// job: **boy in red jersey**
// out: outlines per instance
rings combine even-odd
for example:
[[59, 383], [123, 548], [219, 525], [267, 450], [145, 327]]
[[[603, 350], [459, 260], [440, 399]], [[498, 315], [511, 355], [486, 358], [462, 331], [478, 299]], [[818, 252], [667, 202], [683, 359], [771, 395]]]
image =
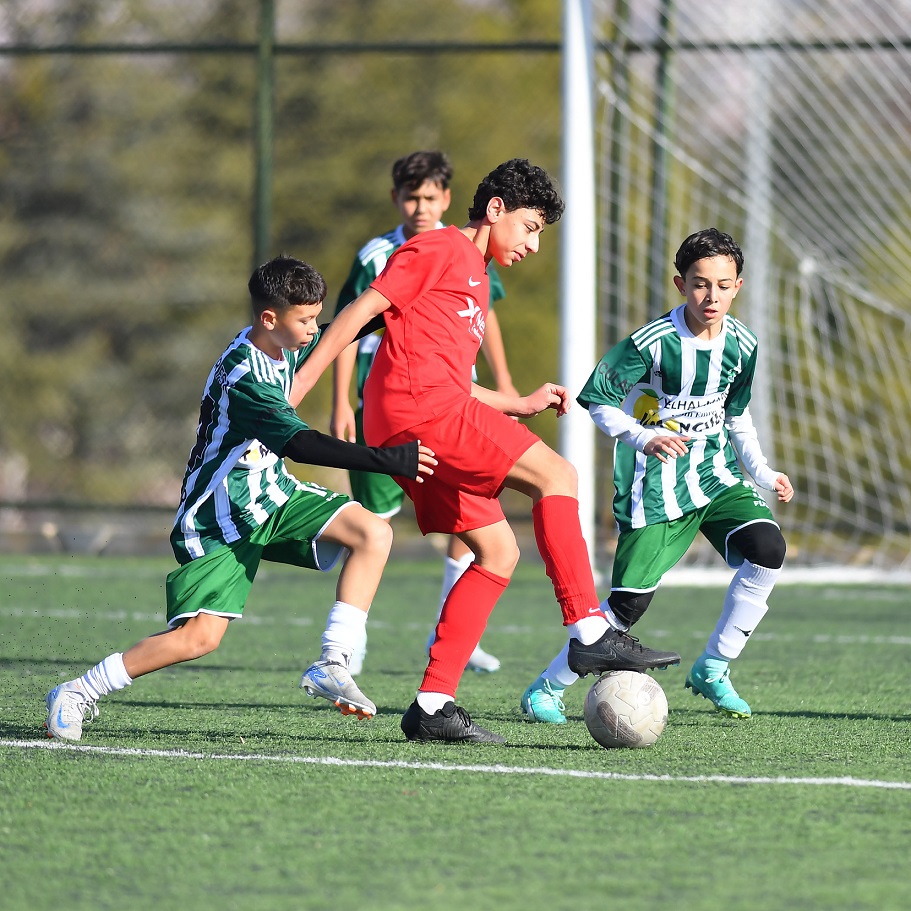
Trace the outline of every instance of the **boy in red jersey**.
[[518, 562], [520, 550], [496, 497], [505, 486], [530, 496], [536, 542], [552, 582], [570, 638], [569, 663], [580, 676], [620, 669], [640, 670], [680, 663], [677, 653], [654, 651], [610, 627], [601, 611], [579, 519], [576, 469], [529, 430], [508, 416], [531, 416], [551, 407], [561, 416], [571, 405], [565, 388], [549, 382], [527, 396], [508, 395], [472, 384], [471, 370], [484, 334], [489, 295], [486, 267], [492, 259], [506, 269], [538, 250], [541, 232], [561, 217], [564, 204], [546, 171], [515, 158], [497, 167], [478, 186], [465, 228], [449, 227], [417, 235], [399, 248], [371, 286], [337, 316], [296, 378], [291, 400], [305, 395], [325, 368], [368, 322], [382, 315], [386, 329], [365, 390], [364, 434], [369, 445], [390, 445], [420, 438], [440, 459], [434, 475], [420, 486], [399, 480], [413, 503], [421, 532], [455, 533], [475, 553], [475, 560], [452, 589], [443, 608], [423, 682], [401, 725], [407, 739], [422, 741], [503, 742], [503, 737], [476, 724], [454, 700], [461, 674]]

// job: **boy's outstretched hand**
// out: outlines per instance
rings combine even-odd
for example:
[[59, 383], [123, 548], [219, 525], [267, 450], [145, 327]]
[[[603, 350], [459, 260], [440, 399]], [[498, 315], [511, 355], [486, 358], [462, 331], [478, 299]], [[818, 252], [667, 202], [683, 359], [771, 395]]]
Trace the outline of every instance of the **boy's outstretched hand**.
[[431, 475], [434, 473], [433, 468], [438, 462], [433, 451], [418, 441], [418, 475], [415, 480], [419, 483], [423, 483], [424, 479], [421, 475]]
[[572, 401], [565, 387], [552, 383], [547, 383], [527, 396], [521, 398], [521, 402], [529, 409], [521, 413], [526, 416], [536, 415], [547, 409], [556, 409], [558, 417], [564, 415], [570, 410]]

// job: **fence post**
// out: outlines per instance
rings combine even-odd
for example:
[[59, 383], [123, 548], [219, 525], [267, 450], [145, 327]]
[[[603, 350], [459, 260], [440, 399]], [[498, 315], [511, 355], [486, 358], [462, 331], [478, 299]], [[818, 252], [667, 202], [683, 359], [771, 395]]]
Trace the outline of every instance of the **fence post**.
[[257, 67], [254, 120], [254, 135], [255, 151], [253, 249], [253, 269], [270, 258], [272, 201], [274, 114], [274, 27], [275, 19], [274, 0], [260, 0]]

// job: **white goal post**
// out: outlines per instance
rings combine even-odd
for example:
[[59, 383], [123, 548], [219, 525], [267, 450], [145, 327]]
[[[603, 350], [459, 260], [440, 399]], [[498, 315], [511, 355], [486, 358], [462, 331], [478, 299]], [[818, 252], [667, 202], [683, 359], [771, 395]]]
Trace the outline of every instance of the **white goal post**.
[[[761, 358], [752, 407], [770, 463], [791, 476], [798, 494], [791, 505], [774, 507], [789, 544], [788, 567], [816, 568], [821, 579], [837, 571], [903, 577], [911, 573], [911, 193], [911, 31], [911, 0], [564, 0], [563, 180], [567, 206], [563, 229], [561, 379], [575, 396], [601, 354], [639, 325], [676, 305], [672, 261], [677, 245], [690, 232], [713, 225], [734, 235], [745, 251], [744, 285], [735, 312], [759, 335]], [[584, 525], [588, 509], [596, 563], [607, 563], [613, 536], [610, 440], [597, 433], [592, 449], [584, 432], [567, 423], [560, 448], [580, 470]], [[717, 565], [717, 557], [705, 545], [688, 554], [687, 565]], [[595, 311], [589, 322], [587, 288], [596, 288]], [[594, 191], [585, 187], [594, 171]]]

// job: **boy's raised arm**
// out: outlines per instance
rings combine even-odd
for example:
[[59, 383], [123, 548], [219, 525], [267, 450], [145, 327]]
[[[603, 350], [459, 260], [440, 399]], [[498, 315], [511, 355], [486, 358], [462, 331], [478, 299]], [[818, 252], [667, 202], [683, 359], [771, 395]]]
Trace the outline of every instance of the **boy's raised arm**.
[[332, 321], [323, 333], [313, 351], [295, 375], [289, 400], [292, 406], [296, 408], [332, 361], [357, 337], [361, 329], [392, 306], [387, 298], [369, 287], [365, 292], [342, 310]]

